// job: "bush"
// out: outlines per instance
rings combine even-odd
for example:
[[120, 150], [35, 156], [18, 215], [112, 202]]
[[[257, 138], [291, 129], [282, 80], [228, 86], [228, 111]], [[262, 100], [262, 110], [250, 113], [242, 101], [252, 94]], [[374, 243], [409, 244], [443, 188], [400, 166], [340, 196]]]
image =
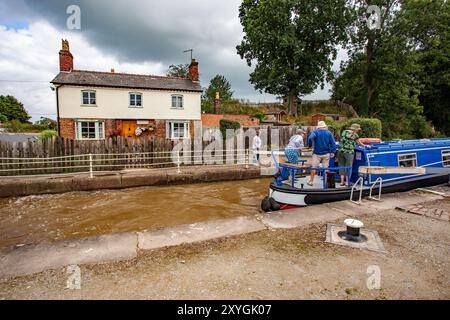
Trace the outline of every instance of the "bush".
[[1, 114], [0, 115], [0, 123], [4, 123], [8, 121], [8, 119], [5, 115]]
[[327, 123], [328, 129], [332, 132], [333, 132], [335, 139], [339, 138], [344, 124], [330, 120], [325, 120], [326, 125]]
[[355, 118], [349, 120], [343, 124], [341, 130], [344, 129], [348, 129], [351, 125], [351, 124], [355, 123], [360, 125], [362, 130], [359, 135], [360, 137], [375, 138], [381, 138], [382, 132], [382, 125], [380, 120], [375, 118]]
[[57, 132], [54, 130], [45, 130], [41, 132], [38, 137], [39, 140], [45, 140], [52, 137], [57, 136]]
[[236, 121], [221, 119], [220, 122], [220, 130], [224, 139], [226, 136], [226, 130], [229, 129], [238, 130], [240, 127], [240, 123]]

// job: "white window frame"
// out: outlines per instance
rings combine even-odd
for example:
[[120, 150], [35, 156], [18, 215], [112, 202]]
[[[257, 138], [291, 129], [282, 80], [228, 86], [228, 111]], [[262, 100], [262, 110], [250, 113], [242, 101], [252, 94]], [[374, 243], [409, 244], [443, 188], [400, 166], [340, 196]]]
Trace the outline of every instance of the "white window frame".
[[[180, 139], [189, 139], [190, 137], [190, 125], [189, 121], [168, 121], [170, 138], [171, 139], [175, 140]], [[183, 137], [175, 137], [174, 134], [175, 133], [174, 128], [174, 124], [184, 124]]]
[[[75, 121], [75, 125], [76, 139], [79, 140], [104, 140], [105, 138], [105, 121], [99, 120], [87, 120], [81, 119]], [[91, 122], [95, 123], [95, 138], [83, 138], [82, 135], [82, 123], [85, 122]]]
[[[174, 109], [184, 109], [184, 96], [180, 94], [174, 94], [172, 95], [171, 96], [171, 108]], [[174, 98], [176, 99], [175, 102], [175, 107], [174, 104]], [[181, 107], [180, 104], [180, 100], [181, 102]]]
[[[407, 154], [401, 154], [397, 155], [398, 161], [398, 166], [401, 167], [400, 163], [401, 161], [410, 160], [414, 160], [414, 164], [416, 165], [410, 166], [407, 167], [417, 167], [418, 164], [417, 159], [417, 154], [415, 153], [409, 153]], [[401, 159], [399, 158], [404, 157], [406, 156], [415, 156], [411, 159]], [[404, 167], [406, 167], [405, 165]]]
[[[132, 108], [143, 108], [143, 94], [140, 92], [129, 92], [129, 107]], [[135, 96], [135, 105], [132, 105], [131, 102], [131, 95], [136, 95], [134, 96], [140, 95], [141, 97], [141, 104], [140, 106], [136, 105], [137, 100]]]
[[[442, 164], [444, 167], [450, 167], [450, 150], [441, 150], [441, 154]], [[444, 156], [448, 156], [449, 158], [448, 160], [444, 160]], [[448, 162], [448, 164], [445, 164], [445, 162]]]
[[[84, 106], [94, 107], [97, 106], [97, 97], [96, 90], [81, 90], [81, 105]], [[86, 104], [84, 102], [84, 93], [88, 93], [88, 102], [90, 103]], [[95, 95], [95, 103], [91, 103], [92, 97], [91, 99], [91, 94], [94, 93]]]

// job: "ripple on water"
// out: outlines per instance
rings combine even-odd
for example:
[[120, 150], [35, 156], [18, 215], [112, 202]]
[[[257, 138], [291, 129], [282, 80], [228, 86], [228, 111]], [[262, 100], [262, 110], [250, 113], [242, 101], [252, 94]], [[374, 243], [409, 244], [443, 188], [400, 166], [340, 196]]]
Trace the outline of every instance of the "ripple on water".
[[117, 190], [102, 190], [90, 192], [73, 192], [62, 194], [29, 196], [16, 198], [0, 199], [0, 247], [51, 240], [56, 240], [97, 235], [113, 232], [135, 231], [176, 225], [193, 223], [205, 220], [255, 214], [259, 211], [259, 205], [262, 198], [267, 194], [268, 186], [270, 179], [255, 179], [257, 180], [238, 181], [157, 187], [145, 187]]

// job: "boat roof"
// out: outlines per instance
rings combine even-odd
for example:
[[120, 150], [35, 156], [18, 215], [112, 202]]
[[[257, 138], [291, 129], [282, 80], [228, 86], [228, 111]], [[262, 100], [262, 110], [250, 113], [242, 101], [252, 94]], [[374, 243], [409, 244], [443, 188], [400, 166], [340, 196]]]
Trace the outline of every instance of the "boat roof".
[[378, 143], [371, 143], [374, 152], [380, 151], [399, 150], [404, 150], [420, 148], [443, 147], [450, 147], [450, 138], [435, 138], [431, 139], [423, 139], [405, 140], [397, 139], [390, 141]]

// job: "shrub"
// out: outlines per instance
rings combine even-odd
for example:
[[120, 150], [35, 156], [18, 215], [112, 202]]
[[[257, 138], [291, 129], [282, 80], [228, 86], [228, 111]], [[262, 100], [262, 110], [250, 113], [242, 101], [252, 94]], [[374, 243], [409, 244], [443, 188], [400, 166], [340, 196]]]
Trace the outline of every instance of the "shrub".
[[355, 119], [351, 119], [344, 123], [341, 129], [347, 129], [352, 125], [350, 124], [356, 123], [360, 125], [362, 130], [359, 135], [360, 137], [381, 138], [382, 130], [382, 125], [380, 120], [375, 118], [353, 118]]
[[226, 136], [226, 131], [227, 129], [231, 129], [236, 130], [240, 128], [240, 123], [236, 121], [221, 119], [220, 122], [220, 130], [224, 139]]
[[0, 123], [4, 123], [8, 121], [8, 119], [5, 115], [1, 114], [0, 115]]
[[45, 140], [52, 137], [57, 136], [57, 132], [54, 130], [45, 130], [41, 132], [38, 137], [39, 140]]
[[325, 120], [326, 125], [327, 123], [328, 129], [332, 132], [333, 132], [335, 138], [341, 137], [340, 136], [342, 130], [343, 124], [343, 123], [336, 122], [332, 120]]

